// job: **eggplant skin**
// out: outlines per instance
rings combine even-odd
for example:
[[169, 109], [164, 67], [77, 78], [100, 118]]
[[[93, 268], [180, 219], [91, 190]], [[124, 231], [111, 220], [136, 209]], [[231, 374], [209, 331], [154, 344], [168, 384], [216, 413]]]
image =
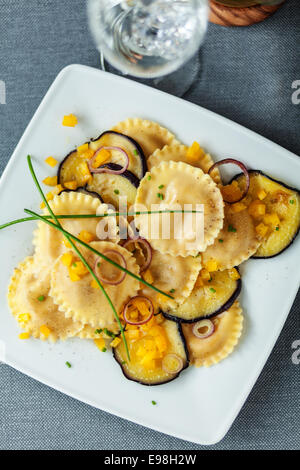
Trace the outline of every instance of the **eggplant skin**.
[[98, 193], [93, 191], [89, 191], [89, 190], [82, 186], [83, 187], [79, 187], [75, 190], [65, 189], [60, 193], [67, 192], [65, 193], [75, 192], [79, 192], [84, 194], [91, 195], [91, 196], [99, 199], [102, 204], [104, 202], [102, 198]]
[[[278, 184], [287, 189], [295, 192], [299, 194], [300, 197], [300, 193], [299, 189], [295, 188], [284, 183], [271, 177], [262, 171], [260, 170], [258, 170], [252, 169], [247, 171], [251, 175], [260, 175]], [[268, 256], [255, 256], [255, 254], [250, 258], [254, 259], [269, 259], [274, 258], [281, 254], [289, 248], [297, 237], [299, 233], [300, 229], [300, 223], [298, 227], [298, 228], [294, 235], [288, 244], [280, 251], [272, 255]], [[244, 175], [243, 173], [239, 173], [232, 178], [228, 184], [230, 184], [235, 180], [237, 180]]]
[[[130, 171], [129, 170], [125, 170], [123, 173], [115, 175], [116, 176], [118, 176], [126, 178], [135, 188], [139, 188], [138, 187], [140, 183], [139, 179]], [[120, 165], [113, 163], [108, 163], [103, 165], [99, 168], [107, 168], [113, 170], [120, 170], [122, 167]]]
[[183, 345], [186, 357], [184, 364], [182, 368], [178, 373], [167, 380], [160, 381], [153, 383], [144, 382], [143, 380], [139, 380], [134, 378], [124, 369], [121, 358], [117, 356], [116, 352], [116, 348], [113, 348], [113, 356], [116, 361], [119, 365], [125, 378], [128, 380], [135, 382], [141, 385], [148, 386], [154, 386], [163, 385], [171, 382], [177, 378], [184, 370], [188, 368], [190, 363], [189, 354], [186, 342], [181, 325], [178, 321], [177, 323], [178, 333]]
[[141, 147], [138, 142], [131, 137], [128, 136], [119, 132], [108, 130], [110, 131], [106, 131], [99, 135], [99, 137], [91, 139], [91, 142], [95, 142], [102, 138], [104, 136], [108, 134], [112, 134], [116, 135], [128, 140], [131, 144], [135, 146], [141, 163], [142, 172], [141, 177], [142, 178], [148, 170], [145, 156], [143, 151]]
[[[212, 318], [222, 313], [230, 308], [233, 304], [240, 294], [242, 286], [242, 280], [238, 278], [236, 288], [234, 292], [230, 298], [218, 309], [214, 312], [208, 315], [202, 316], [187, 320], [180, 317], [178, 317], [167, 312], [165, 312], [161, 310], [160, 313], [166, 318], [172, 321], [180, 323], [187, 323], [189, 324], [194, 323], [201, 320], [208, 319]], [[237, 266], [234, 268], [238, 270]]]

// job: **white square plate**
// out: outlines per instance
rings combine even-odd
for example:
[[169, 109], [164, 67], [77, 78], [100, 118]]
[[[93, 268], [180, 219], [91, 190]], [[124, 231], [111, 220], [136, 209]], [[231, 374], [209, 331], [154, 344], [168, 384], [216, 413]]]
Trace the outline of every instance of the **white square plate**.
[[[1, 280], [0, 285], [0, 340], [5, 343], [7, 364], [52, 387], [89, 404], [159, 431], [201, 444], [217, 443], [227, 432], [242, 406], [262, 369], [284, 324], [299, 286], [299, 238], [281, 256], [266, 260], [249, 260], [242, 266], [243, 282], [241, 301], [245, 316], [245, 326], [242, 339], [236, 350], [228, 359], [209, 369], [198, 369], [191, 367], [176, 380], [163, 386], [145, 387], [126, 380], [110, 354], [100, 354], [92, 342], [75, 339], [52, 345], [35, 340], [19, 341], [16, 323], [9, 312], [6, 302], [6, 291], [10, 275], [19, 261], [32, 252], [32, 232], [35, 224], [31, 222], [0, 231]], [[27, 169], [26, 154], [31, 154], [40, 181], [51, 172], [44, 162], [45, 157], [52, 155], [60, 160], [77, 145], [109, 128], [115, 123], [128, 117], [141, 117], [159, 122], [175, 133], [179, 139], [188, 144], [197, 139], [217, 160], [230, 156], [240, 159], [251, 168], [257, 168], [295, 187], [299, 183], [300, 161], [295, 155], [242, 127], [200, 107], [128, 80], [83, 66], [73, 65], [64, 69], [55, 80], [20, 141], [1, 179], [0, 223], [22, 216], [24, 207], [35, 209], [39, 206], [40, 200]], [[79, 119], [79, 125], [73, 129], [61, 126], [62, 116], [73, 112]], [[69, 360], [73, 366], [70, 370], [65, 364]], [[158, 401], [156, 407], [151, 404], [152, 400]]]

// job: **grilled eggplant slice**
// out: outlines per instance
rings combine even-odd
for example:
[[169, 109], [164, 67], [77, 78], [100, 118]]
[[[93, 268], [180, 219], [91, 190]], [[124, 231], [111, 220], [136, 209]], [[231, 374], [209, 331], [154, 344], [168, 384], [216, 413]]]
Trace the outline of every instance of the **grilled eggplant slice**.
[[[261, 224], [268, 227], [268, 231], [262, 243], [252, 258], [270, 258], [278, 255], [289, 247], [299, 232], [300, 224], [300, 191], [289, 186], [266, 175], [262, 172], [258, 170], [250, 170], [250, 186], [247, 197], [242, 201], [249, 205], [258, 199], [261, 194], [263, 198], [260, 202], [265, 206], [265, 215], [255, 217], [255, 221], [256, 225]], [[239, 174], [234, 178], [242, 188], [245, 183], [245, 178], [243, 174]]]
[[[80, 187], [76, 189], [75, 192], [79, 192], [99, 199], [102, 204], [104, 202], [102, 198], [98, 193], [91, 191], [88, 190], [84, 187]], [[65, 189], [61, 192], [74, 192], [74, 190], [66, 189]]]
[[[92, 180], [86, 185], [86, 190], [98, 193], [103, 199], [105, 203], [110, 204], [118, 208], [119, 206], [119, 197], [123, 196], [127, 196], [127, 202], [129, 207], [133, 205], [135, 201], [137, 188], [139, 185], [139, 180], [134, 174], [127, 170], [121, 174], [116, 174], [102, 173], [94, 174]], [[116, 164], [111, 163], [106, 165], [106, 167], [116, 170], [121, 168], [121, 166]]]
[[128, 170], [132, 173], [139, 179], [143, 178], [147, 170], [147, 166], [145, 157], [142, 149], [140, 145], [132, 138], [118, 132], [112, 131], [106, 131], [97, 138], [91, 140], [90, 144], [90, 148], [96, 151], [99, 147], [106, 146], [120, 147], [127, 152], [129, 159], [129, 163]]
[[[226, 270], [222, 271], [217, 271], [210, 273], [211, 277], [211, 281], [201, 287], [196, 284], [191, 294], [184, 303], [173, 309], [166, 309], [163, 313], [164, 317], [174, 321], [179, 321], [185, 323], [192, 323], [205, 318], [211, 318], [229, 309], [240, 294], [242, 284], [241, 279], [233, 279], [230, 276], [230, 270]], [[234, 269], [238, 272], [237, 268]]]
[[78, 155], [77, 150], [73, 150], [68, 154], [60, 164], [58, 170], [58, 183], [64, 186], [64, 182], [76, 181], [79, 187], [85, 186], [86, 182], [86, 177], [82, 171], [83, 164], [86, 164], [85, 159]]
[[[129, 340], [127, 337], [131, 360], [128, 361], [124, 344], [122, 341], [113, 351], [114, 357], [119, 364], [126, 378], [144, 385], [160, 385], [171, 381], [178, 377], [182, 370], [188, 367], [189, 363], [188, 351], [186, 345], [182, 329], [180, 324], [165, 319], [160, 325], [156, 325], [148, 329], [142, 338], [135, 340]], [[156, 335], [157, 328], [161, 329], [167, 343], [166, 349], [161, 358], [157, 359], [151, 360], [151, 351], [146, 351], [147, 346], [149, 350], [149, 343], [155, 342], [155, 336], [151, 335], [152, 328], [155, 328], [154, 335]], [[163, 366], [168, 358], [178, 360], [178, 368], [174, 373], [168, 372], [166, 368]], [[145, 351], [143, 355], [139, 351]], [[148, 357], [150, 353], [150, 361]]]

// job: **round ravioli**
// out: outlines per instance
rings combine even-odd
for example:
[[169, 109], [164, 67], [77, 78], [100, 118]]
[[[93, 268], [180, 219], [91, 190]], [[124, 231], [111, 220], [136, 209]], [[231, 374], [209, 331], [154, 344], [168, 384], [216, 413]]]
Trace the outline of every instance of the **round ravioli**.
[[153, 249], [151, 263], [147, 271], [148, 275], [150, 274], [152, 284], [156, 287], [174, 297], [174, 301], [166, 297], [158, 296], [154, 290], [146, 286], [141, 289], [141, 294], [146, 296], [155, 300], [160, 307], [165, 307], [174, 305], [174, 303], [178, 305], [183, 303], [186, 298], [190, 295], [201, 267], [201, 257], [175, 257], [168, 254], [163, 254]]
[[124, 121], [119, 123], [111, 129], [114, 131], [120, 132], [131, 137], [136, 140], [141, 147], [147, 159], [156, 149], [160, 149], [167, 145], [179, 144], [178, 142], [173, 134], [167, 129], [159, 125], [158, 123], [147, 120], [143, 120], [139, 118], [129, 118]]
[[163, 308], [163, 312], [164, 316], [170, 319], [183, 322], [190, 323], [206, 318], [210, 318], [217, 315], [230, 308], [239, 295], [241, 290], [241, 279], [233, 279], [228, 271], [229, 270], [210, 272], [211, 279], [209, 282], [201, 283], [199, 286], [197, 281], [189, 297], [180, 305], [174, 308]]
[[[153, 248], [165, 254], [170, 254], [174, 256], [194, 256], [205, 250], [208, 245], [212, 244], [223, 225], [224, 212], [223, 207], [223, 201], [220, 190], [210, 177], [199, 168], [195, 168], [185, 163], [169, 161], [171, 162], [163, 162], [158, 166], [153, 168], [142, 180], [137, 192], [135, 211], [165, 211], [165, 213], [141, 214], [135, 216], [135, 223], [142, 236], [150, 241]], [[186, 213], [189, 211], [197, 211], [197, 213]], [[186, 210], [185, 215], [180, 211]], [[171, 210], [177, 213], [166, 212]]]
[[8, 303], [12, 313], [19, 323], [22, 328], [36, 338], [46, 339], [45, 331], [49, 334], [48, 339], [53, 342], [59, 339], [65, 340], [78, 334], [82, 329], [82, 324], [65, 317], [64, 313], [59, 310], [57, 305], [55, 305], [52, 298], [49, 294], [50, 286], [50, 270], [38, 270], [33, 257], [28, 257], [16, 268], [10, 282], [8, 293]]
[[225, 204], [225, 214], [224, 225], [213, 244], [207, 248], [202, 257], [204, 267], [211, 261], [216, 262], [218, 270], [230, 269], [241, 264], [244, 261], [251, 257], [257, 250], [261, 243], [256, 233], [253, 221], [251, 217], [246, 210], [235, 212], [232, 206]]
[[[150, 169], [155, 166], [157, 166], [163, 161], [174, 161], [176, 162], [181, 161], [196, 167], [201, 168], [204, 173], [208, 173], [209, 170], [214, 163], [214, 162], [210, 154], [206, 153], [203, 150], [201, 157], [196, 161], [192, 161], [187, 155], [188, 147], [182, 144], [175, 144], [173, 145], [167, 145], [161, 149], [157, 149], [149, 158], [147, 162], [149, 170]], [[219, 171], [216, 167], [211, 173], [211, 178], [218, 184], [222, 182], [220, 176]]]
[[204, 339], [200, 339], [193, 334], [193, 330], [194, 324], [182, 324], [183, 331], [189, 352], [190, 358], [190, 362], [197, 367], [203, 366], [208, 367], [217, 363], [224, 359], [233, 352], [234, 348], [237, 344], [242, 333], [243, 321], [242, 309], [240, 307], [239, 303], [236, 301], [231, 308], [218, 316], [211, 319], [214, 325], [214, 331], [212, 335]]
[[[51, 278], [51, 294], [56, 304], [65, 312], [65, 316], [89, 325], [96, 328], [107, 328], [115, 332], [118, 332], [118, 326], [112, 309], [107, 299], [102, 291], [98, 286], [94, 287], [93, 278], [91, 274], [87, 273], [77, 281], [72, 281], [70, 277], [68, 268], [62, 262], [61, 256], [56, 261], [53, 266]], [[118, 314], [120, 313], [123, 307], [124, 303], [137, 294], [140, 286], [139, 281], [127, 274], [122, 282], [117, 285], [112, 285], [102, 282], [103, 286], [107, 294], [110, 298]], [[103, 254], [112, 250], [121, 254], [125, 259], [127, 269], [136, 275], [139, 275], [139, 268], [133, 256], [127, 250], [120, 246], [110, 242], [99, 242], [89, 244], [95, 249]], [[80, 251], [90, 266], [94, 267], [98, 256], [86, 248], [81, 247]], [[106, 262], [105, 263], [106, 274], [108, 277], [118, 269]]]
[[[34, 233], [33, 243], [35, 246], [35, 257], [38, 265], [49, 268], [60, 255], [69, 249], [68, 244], [60, 231], [51, 227], [44, 222], [40, 221], [37, 228]], [[51, 208], [56, 215], [96, 214], [97, 210], [101, 203], [100, 200], [91, 196], [76, 192], [64, 192], [49, 202]], [[64, 229], [77, 236], [83, 231], [89, 232], [94, 239], [97, 240], [96, 230], [99, 219], [95, 218], [85, 219], [60, 219], [60, 223]], [[44, 215], [48, 215], [48, 211], [46, 208], [43, 212]]]

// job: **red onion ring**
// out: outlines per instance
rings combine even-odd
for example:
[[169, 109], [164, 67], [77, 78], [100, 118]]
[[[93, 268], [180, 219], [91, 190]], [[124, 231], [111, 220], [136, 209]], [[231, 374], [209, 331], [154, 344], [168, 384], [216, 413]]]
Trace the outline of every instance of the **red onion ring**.
[[[97, 150], [93, 156], [88, 162], [88, 166], [91, 173], [95, 173], [95, 174], [99, 173], [120, 174], [124, 173], [127, 169], [129, 165], [129, 157], [126, 151], [123, 149], [119, 147], [115, 146], [102, 146]], [[122, 153], [123, 153], [126, 158], [126, 162], [124, 166], [120, 169], [116, 170], [109, 168], [106, 167], [106, 164], [102, 165], [98, 168], [94, 168], [93, 165], [94, 162], [96, 157], [100, 152], [100, 151], [104, 149], [105, 150], [117, 150]]]
[[[112, 285], [119, 285], [124, 279], [126, 275], [126, 272], [120, 271], [120, 277], [117, 281], [108, 280], [102, 277], [98, 266], [99, 261], [100, 263], [104, 261], [102, 257], [97, 257], [96, 261], [95, 262], [94, 271], [99, 280], [107, 284]], [[118, 256], [121, 261], [120, 265], [124, 267], [125, 269], [127, 268], [127, 264], [125, 259], [123, 255], [117, 251], [115, 250], [106, 250], [106, 251], [102, 253], [106, 256], [109, 254], [113, 254]]]
[[[153, 316], [154, 312], [154, 308], [153, 304], [151, 300], [144, 296], [136, 296], [132, 298], [125, 304], [123, 311], [123, 317], [126, 323], [130, 324], [131, 325], [142, 325], [148, 322]], [[129, 307], [132, 302], [133, 301], [137, 299], [139, 299], [146, 302], [150, 306], [149, 315], [145, 320], [140, 321], [136, 322], [131, 320], [127, 317]]]
[[[214, 333], [215, 329], [214, 323], [211, 320], [207, 319], [203, 319], [194, 324], [193, 329], [192, 328], [193, 333], [197, 338], [202, 339], [208, 338], [210, 336]], [[207, 331], [204, 333], [200, 333], [199, 330], [200, 328], [204, 328], [207, 327]]]
[[230, 204], [232, 204], [241, 201], [247, 194], [249, 190], [250, 184], [250, 178], [249, 173], [245, 165], [241, 162], [235, 159], [229, 158], [228, 158], [217, 162], [212, 165], [208, 171], [208, 175], [209, 174], [216, 168], [224, 164], [232, 164], [236, 165], [241, 169], [245, 176], [246, 180], [246, 185], [244, 190], [242, 193], [241, 197], [234, 201], [228, 201], [224, 199], [224, 201]]
[[[167, 373], [171, 374], [175, 374], [181, 371], [183, 366], [183, 362], [182, 358], [177, 355], [173, 353], [169, 353], [171, 354], [167, 354], [162, 360], [162, 369]], [[166, 363], [169, 358], [171, 358], [177, 360], [178, 365], [176, 369], [172, 370], [169, 369]]]
[[148, 241], [142, 237], [138, 237], [138, 238], [129, 239], [124, 242], [123, 247], [128, 249], [128, 247], [131, 243], [136, 244], [134, 243], [139, 243], [144, 246], [145, 250], [146, 250], [147, 256], [145, 262], [141, 267], [140, 265], [140, 272], [145, 272], [150, 265], [152, 260], [152, 248]]

